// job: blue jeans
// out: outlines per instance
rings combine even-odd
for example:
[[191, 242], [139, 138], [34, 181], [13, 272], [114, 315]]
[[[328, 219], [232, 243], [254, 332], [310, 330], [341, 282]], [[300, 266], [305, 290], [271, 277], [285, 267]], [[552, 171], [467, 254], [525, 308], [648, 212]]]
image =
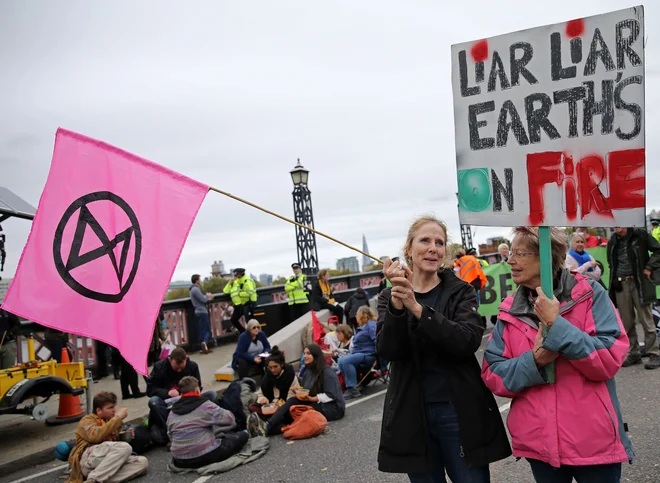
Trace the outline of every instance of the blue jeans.
[[210, 318], [208, 313], [196, 313], [195, 315], [198, 322], [200, 343], [207, 344], [211, 336]]
[[559, 468], [554, 468], [549, 464], [541, 461], [528, 458], [536, 483], [571, 483], [574, 477], [578, 483], [619, 483], [621, 479], [621, 475], [622, 467], [621, 463], [583, 466], [571, 466], [563, 465]]
[[339, 366], [341, 371], [344, 376], [347, 388], [352, 388], [358, 386], [357, 375], [357, 368], [361, 365], [366, 365], [371, 367], [376, 360], [376, 356], [362, 353], [353, 353], [345, 356], [339, 359]]
[[428, 459], [434, 463], [437, 468], [427, 473], [408, 473], [411, 483], [446, 483], [445, 470], [453, 483], [490, 483], [489, 466], [468, 467], [464, 457], [460, 437], [458, 416], [453, 404], [440, 402], [441, 403], [426, 403], [429, 435]]

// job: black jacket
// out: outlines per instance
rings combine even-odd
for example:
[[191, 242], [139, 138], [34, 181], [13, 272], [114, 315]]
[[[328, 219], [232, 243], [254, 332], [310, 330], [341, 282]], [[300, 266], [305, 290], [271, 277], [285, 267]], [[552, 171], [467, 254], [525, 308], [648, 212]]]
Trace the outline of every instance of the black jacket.
[[198, 381], [202, 390], [200, 373], [198, 365], [188, 357], [185, 368], [180, 372], [176, 372], [171, 368], [169, 357], [154, 364], [152, 371], [147, 380], [147, 393], [149, 397], [157, 396], [164, 400], [169, 398], [168, 392], [174, 388], [178, 390], [178, 384], [183, 377], [188, 376], [194, 376]]
[[[329, 301], [323, 297], [323, 293], [320, 284], [317, 279], [313, 284], [311, 293], [310, 298], [310, 306], [311, 310], [317, 311], [322, 310], [323, 306]], [[331, 297], [332, 295], [332, 287], [331, 290]]]
[[20, 320], [16, 315], [7, 311], [0, 309], [0, 339], [4, 337], [4, 341], [8, 342], [15, 339], [17, 332], [21, 325]]
[[380, 471], [397, 473], [426, 472], [434, 468], [435, 461], [429, 460], [428, 447], [429, 438], [421, 376], [420, 345], [426, 342], [434, 347], [448, 377], [459, 422], [462, 447], [468, 466], [479, 466], [503, 459], [512, 454], [506, 433], [495, 398], [482, 381], [480, 367], [475, 355], [481, 343], [484, 330], [477, 308], [476, 294], [473, 287], [457, 278], [453, 271], [447, 269], [440, 272], [443, 294], [437, 308], [424, 307], [422, 318], [418, 320], [406, 311], [403, 315], [394, 315], [390, 305], [391, 289], [382, 290], [378, 300], [378, 327], [377, 346], [378, 354], [391, 362], [391, 380], [386, 394], [378, 459]]
[[288, 393], [295, 377], [295, 372], [292, 366], [288, 364], [285, 364], [282, 373], [277, 377], [275, 376], [268, 370], [262, 380], [260, 385], [263, 395], [270, 403], [274, 398], [274, 388], [279, 389], [279, 398], [285, 401], [288, 399]]
[[367, 297], [356, 293], [351, 296], [346, 303], [344, 309], [346, 315], [349, 320], [354, 317], [356, 317], [357, 312], [360, 307], [370, 305]]
[[[656, 287], [654, 283], [644, 276], [644, 270], [647, 269], [653, 272], [660, 269], [660, 245], [656, 239], [644, 229], [633, 229], [629, 228], [627, 238], [621, 239], [614, 233], [610, 239], [607, 246], [607, 256], [610, 272], [609, 295], [616, 307], [616, 298], [615, 294], [617, 287], [615, 276], [618, 264], [618, 259], [616, 250], [619, 243], [627, 243], [629, 257], [631, 257], [636, 285], [645, 304], [653, 303], [656, 299]], [[649, 252], [653, 253], [649, 257]]]

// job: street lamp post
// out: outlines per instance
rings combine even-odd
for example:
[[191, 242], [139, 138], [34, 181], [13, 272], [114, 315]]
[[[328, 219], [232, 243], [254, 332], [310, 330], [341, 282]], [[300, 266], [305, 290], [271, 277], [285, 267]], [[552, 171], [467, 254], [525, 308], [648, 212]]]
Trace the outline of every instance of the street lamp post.
[[[297, 223], [314, 228], [311, 193], [308, 187], [308, 181], [309, 171], [304, 168], [300, 163], [300, 159], [298, 159], [297, 164], [291, 172], [290, 172], [294, 186], [293, 194], [294, 214], [294, 218]], [[319, 269], [315, 233], [296, 225], [296, 238], [298, 259], [303, 273], [309, 276], [317, 275]]]

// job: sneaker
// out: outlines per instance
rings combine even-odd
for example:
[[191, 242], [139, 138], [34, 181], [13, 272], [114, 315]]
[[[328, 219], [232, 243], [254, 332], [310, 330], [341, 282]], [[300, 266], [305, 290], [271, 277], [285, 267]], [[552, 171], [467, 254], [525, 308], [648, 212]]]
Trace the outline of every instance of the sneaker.
[[650, 370], [660, 368], [660, 357], [659, 355], [651, 354], [649, 357], [648, 361], [644, 366], [645, 369]]
[[361, 397], [361, 393], [359, 389], [356, 387], [351, 387], [353, 388], [348, 388], [343, 394], [343, 396], [345, 400], [357, 398]]
[[622, 365], [622, 367], [628, 367], [634, 365], [641, 364], [642, 360], [640, 355], [633, 356], [629, 355], [624, 361]]
[[260, 436], [268, 436], [268, 428], [266, 422], [261, 419], [257, 413], [251, 413], [248, 418], [247, 425], [247, 429], [249, 437], [252, 438]]

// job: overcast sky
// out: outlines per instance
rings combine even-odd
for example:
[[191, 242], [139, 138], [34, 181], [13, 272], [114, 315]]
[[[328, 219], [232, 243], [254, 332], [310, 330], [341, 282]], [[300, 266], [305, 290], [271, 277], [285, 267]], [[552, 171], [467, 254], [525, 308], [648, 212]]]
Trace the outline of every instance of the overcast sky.
[[[36, 207], [47, 176], [58, 125], [118, 146], [292, 218], [292, 184], [289, 173], [299, 157], [309, 171], [316, 228], [360, 248], [363, 232], [375, 256], [399, 254], [411, 218], [430, 212], [449, 222], [450, 237], [460, 240], [457, 210], [450, 51], [451, 44], [633, 6], [629, 1], [592, 0], [440, 2], [436, 0], [304, 1], [219, 2], [127, 1], [99, 2], [94, 1], [4, 1], [0, 5], [0, 182]], [[288, 275], [296, 254], [294, 226], [214, 193], [209, 193], [188, 239], [174, 277], [185, 280], [195, 271], [208, 276], [213, 260], [223, 260], [227, 268], [241, 266], [255, 274]], [[648, 41], [646, 52], [647, 160], [658, 165], [658, 73], [660, 58], [660, 7], [647, 1], [645, 22]], [[31, 224], [14, 218], [3, 223], [8, 251], [5, 277], [14, 273]], [[334, 267], [336, 259], [355, 254], [324, 239], [317, 239], [321, 267]], [[508, 234], [508, 229], [476, 228], [476, 239]], [[648, 208], [660, 206], [660, 189], [647, 191]], [[658, 186], [658, 168], [647, 167], [647, 186]]]

